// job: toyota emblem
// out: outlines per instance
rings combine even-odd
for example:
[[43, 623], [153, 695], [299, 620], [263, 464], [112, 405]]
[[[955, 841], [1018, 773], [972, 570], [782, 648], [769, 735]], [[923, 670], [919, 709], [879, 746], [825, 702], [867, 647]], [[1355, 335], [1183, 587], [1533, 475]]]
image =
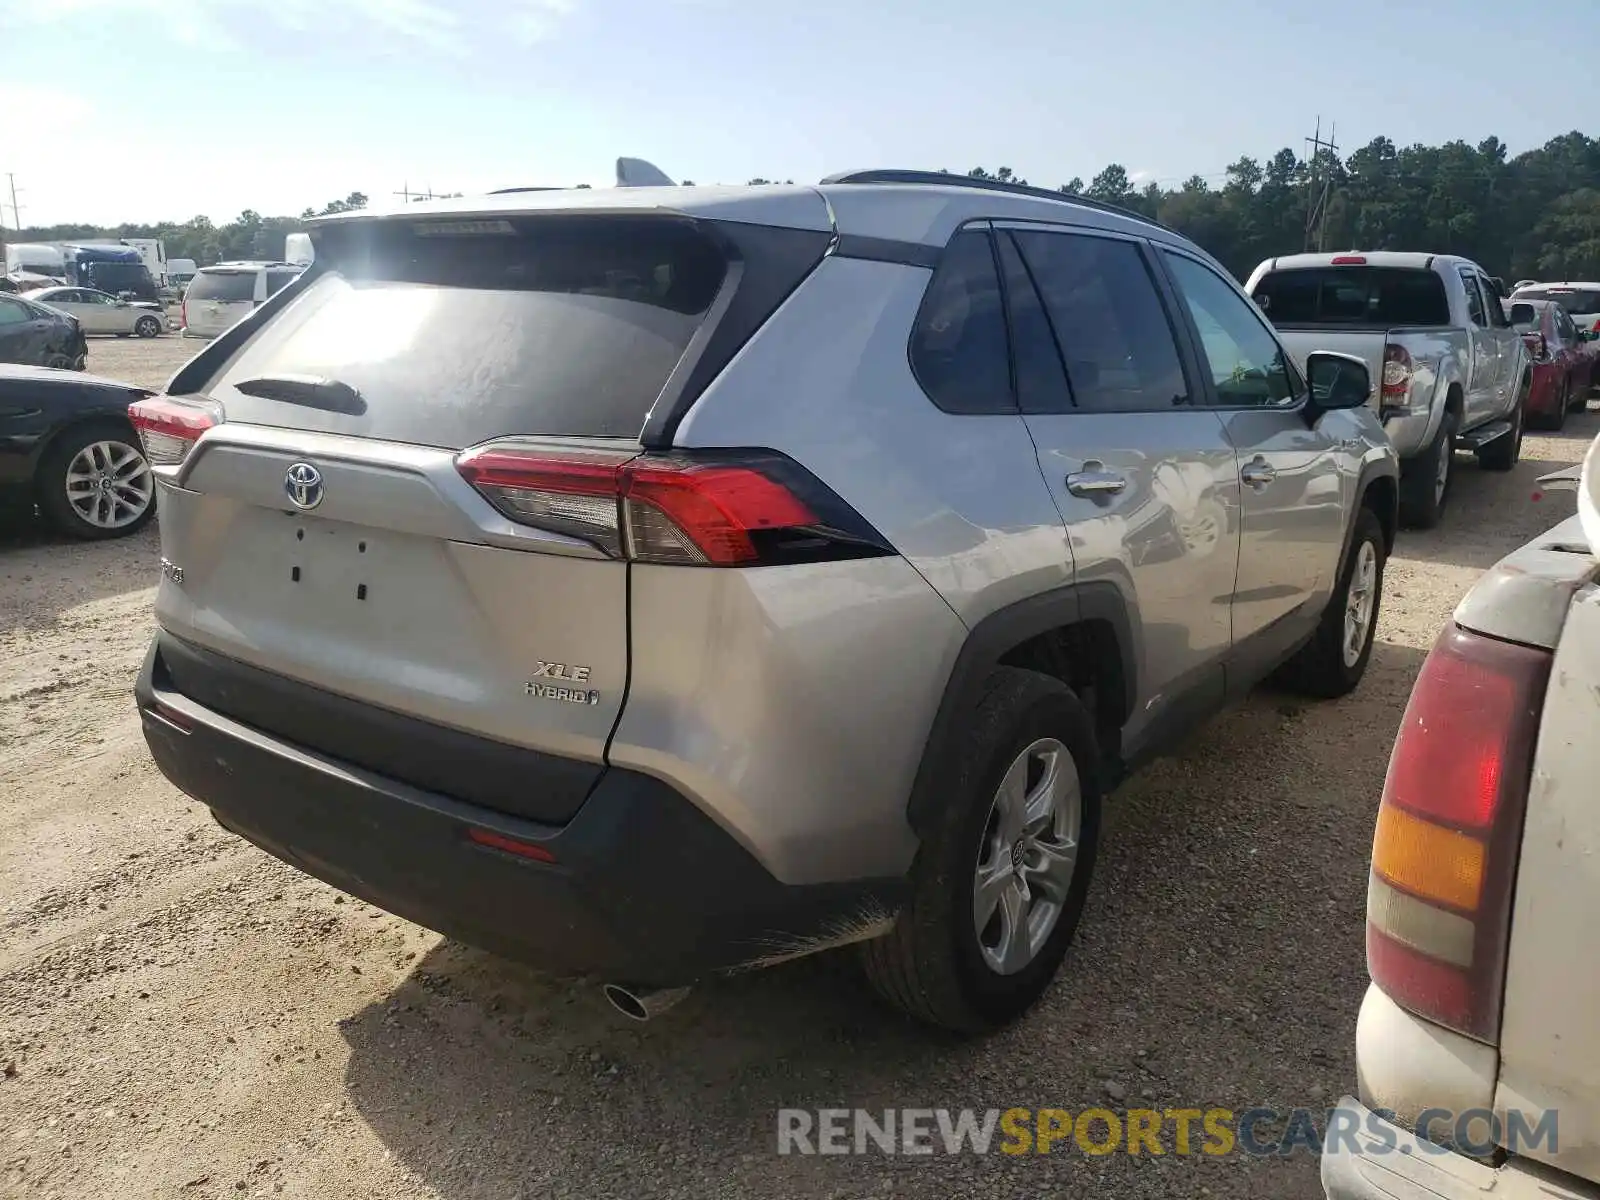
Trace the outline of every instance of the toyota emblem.
[[317, 507], [324, 499], [324, 486], [321, 474], [313, 465], [303, 462], [291, 464], [286, 473], [284, 487], [288, 497], [297, 508], [309, 510]]

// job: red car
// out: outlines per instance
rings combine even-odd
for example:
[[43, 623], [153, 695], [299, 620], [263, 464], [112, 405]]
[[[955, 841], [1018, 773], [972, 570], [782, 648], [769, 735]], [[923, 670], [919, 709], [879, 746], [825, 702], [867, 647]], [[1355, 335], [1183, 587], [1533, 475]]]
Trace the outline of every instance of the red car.
[[1562, 305], [1554, 300], [1522, 299], [1507, 302], [1508, 316], [1527, 346], [1533, 367], [1532, 387], [1525, 406], [1529, 424], [1556, 431], [1562, 427], [1569, 411], [1585, 407], [1591, 385], [1600, 381], [1595, 372], [1596, 335], [1591, 331], [1580, 331]]

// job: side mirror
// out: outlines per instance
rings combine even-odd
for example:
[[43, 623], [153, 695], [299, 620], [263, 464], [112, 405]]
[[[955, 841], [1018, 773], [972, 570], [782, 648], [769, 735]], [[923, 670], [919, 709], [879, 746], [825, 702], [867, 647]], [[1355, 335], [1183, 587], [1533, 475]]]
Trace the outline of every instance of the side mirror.
[[1308, 355], [1306, 366], [1311, 395], [1310, 416], [1312, 420], [1326, 411], [1360, 408], [1368, 403], [1372, 387], [1370, 372], [1364, 360], [1351, 355], [1328, 351], [1317, 351]]

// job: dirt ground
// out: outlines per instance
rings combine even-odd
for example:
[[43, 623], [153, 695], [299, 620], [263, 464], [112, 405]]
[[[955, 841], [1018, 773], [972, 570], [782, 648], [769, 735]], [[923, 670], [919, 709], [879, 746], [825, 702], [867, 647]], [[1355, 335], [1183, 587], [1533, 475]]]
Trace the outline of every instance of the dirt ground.
[[[872, 1003], [844, 954], [704, 987], [665, 1017], [640, 1027], [613, 1015], [594, 988], [552, 980], [441, 939], [310, 880], [224, 832], [150, 765], [134, 713], [130, 686], [150, 634], [157, 533], [107, 545], [66, 545], [33, 528], [0, 531], [0, 1194], [19, 1197], [489, 1198], [636, 1196], [1320, 1196], [1314, 1159], [1088, 1157], [1072, 1148], [1046, 1156], [781, 1158], [774, 1149], [778, 1107], [1323, 1107], [1353, 1086], [1353, 1032], [1365, 979], [1362, 939], [1366, 868], [1373, 818], [1392, 737], [1419, 661], [1464, 589], [1494, 559], [1573, 510], [1569, 495], [1531, 502], [1535, 475], [1576, 461], [1600, 425], [1600, 414], [1575, 417], [1561, 436], [1532, 436], [1514, 474], [1485, 475], [1463, 458], [1445, 528], [1403, 535], [1390, 568], [1373, 667], [1354, 697], [1320, 706], [1266, 690], [1208, 725], [1179, 756], [1157, 764], [1114, 798], [1088, 914], [1064, 976], [1030, 1018], [984, 1043], [957, 1044], [913, 1028]], [[95, 340], [90, 370], [159, 386], [191, 347], [168, 336], [151, 342]]]

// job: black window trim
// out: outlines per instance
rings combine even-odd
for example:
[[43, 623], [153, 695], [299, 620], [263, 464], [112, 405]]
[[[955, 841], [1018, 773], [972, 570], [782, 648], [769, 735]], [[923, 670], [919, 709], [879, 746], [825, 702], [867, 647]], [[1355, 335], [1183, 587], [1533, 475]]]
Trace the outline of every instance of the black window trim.
[[[1225, 271], [1180, 247], [1162, 244], [1156, 253], [1162, 276], [1180, 312], [1182, 325], [1198, 365], [1206, 407], [1215, 412], [1266, 412], [1290, 414], [1302, 412], [1310, 399], [1309, 385], [1293, 356], [1285, 347], [1276, 329], [1242, 287]], [[1204, 352], [1198, 329], [1161, 252], [1183, 257], [1207, 270], [1232, 287], [1253, 313], [1281, 353], [1292, 383], [1296, 385], [1295, 403], [1278, 406], [1223, 403], [1216, 388], [1212, 370]]]
[[[1187, 411], [1196, 408], [1197, 383], [1203, 383], [1206, 377], [1188, 339], [1188, 333], [1175, 307], [1181, 301], [1173, 289], [1153, 247], [1167, 244], [1129, 233], [1100, 226], [1070, 222], [1052, 222], [1007, 217], [990, 222], [994, 233], [1014, 231], [1083, 235], [1131, 243], [1139, 254], [1165, 317], [1175, 347], [1187, 394], [1185, 403], [1133, 408], [1105, 409], [1079, 406], [1063, 361], [1072, 407], [1054, 411], [1028, 411], [1025, 416], [1081, 415], [1099, 416]], [[1038, 293], [1060, 355], [1060, 342], [1042, 292]], [[1031, 280], [1033, 273], [1019, 242], [1014, 242]], [[1009, 309], [1007, 315], [1009, 345]]]

